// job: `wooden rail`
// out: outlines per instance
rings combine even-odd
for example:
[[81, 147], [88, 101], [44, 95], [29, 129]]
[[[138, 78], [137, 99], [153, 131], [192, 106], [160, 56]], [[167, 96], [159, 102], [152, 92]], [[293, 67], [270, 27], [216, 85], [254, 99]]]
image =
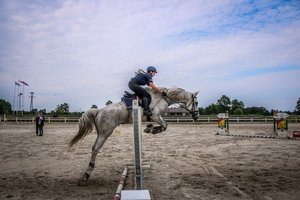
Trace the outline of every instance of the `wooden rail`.
[[[210, 124], [217, 123], [217, 115], [216, 117], [210, 116], [199, 116], [198, 120], [194, 121], [190, 116], [167, 116], [163, 118], [169, 123], [179, 123], [206, 124]], [[229, 121], [231, 123], [242, 123], [240, 124], [249, 123], [273, 123], [274, 119], [272, 116], [255, 116], [251, 117], [247, 116], [230, 116]], [[5, 117], [1, 116], [0, 119], [0, 123], [21, 123], [19, 124], [26, 123], [35, 123], [34, 119], [36, 119], [33, 117], [19, 116], [18, 117], [14, 116]], [[45, 122], [48, 123], [78, 123], [78, 121], [79, 117], [50, 117], [46, 116], [45, 118]], [[290, 117], [287, 119], [289, 123], [299, 123], [300, 121], [300, 115], [298, 119], [298, 117], [294, 117], [290, 118]]]
[[[35, 123], [35, 117], [8, 117], [2, 118], [0, 116], [0, 123]], [[78, 123], [79, 117], [45, 117], [45, 123]]]

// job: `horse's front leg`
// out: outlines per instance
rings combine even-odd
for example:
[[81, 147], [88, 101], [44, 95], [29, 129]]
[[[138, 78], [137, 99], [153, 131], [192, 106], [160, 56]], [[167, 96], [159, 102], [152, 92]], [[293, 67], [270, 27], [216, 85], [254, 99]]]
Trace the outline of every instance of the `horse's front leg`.
[[152, 120], [158, 123], [161, 126], [154, 126], [151, 124], [147, 125], [147, 127], [144, 131], [144, 132], [149, 133], [151, 133], [156, 134], [166, 130], [167, 128], [167, 124], [166, 122], [161, 115], [157, 115], [153, 117], [152, 116]]
[[91, 158], [90, 161], [89, 165], [83, 174], [79, 181], [79, 185], [81, 186], [85, 184], [83, 183], [86, 183], [95, 167], [95, 161], [96, 157], [104, 143], [105, 143], [106, 139], [106, 137], [101, 136], [98, 134], [97, 138], [94, 145], [93, 145]]
[[166, 130], [168, 125], [167, 124], [166, 122], [160, 114], [159, 118], [159, 122], [158, 122], [162, 127], [161, 126], [163, 132], [164, 131]]

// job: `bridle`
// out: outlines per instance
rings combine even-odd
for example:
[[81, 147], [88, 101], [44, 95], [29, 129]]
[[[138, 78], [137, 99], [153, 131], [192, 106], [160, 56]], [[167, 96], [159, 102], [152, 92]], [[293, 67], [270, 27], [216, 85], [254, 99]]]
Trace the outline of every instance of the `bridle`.
[[[198, 115], [198, 111], [196, 107], [195, 102], [196, 97], [193, 93], [192, 95], [192, 100], [188, 103], [190, 104], [184, 105], [182, 105], [181, 102], [177, 102], [171, 98], [167, 96], [162, 97], [162, 98], [166, 98], [171, 101], [171, 102], [175, 104], [175, 103], [181, 105], [179, 106], [189, 112], [189, 114], [191, 114], [194, 120], [195, 119], [196, 119]], [[187, 108], [192, 104], [192, 108], [191, 110]]]

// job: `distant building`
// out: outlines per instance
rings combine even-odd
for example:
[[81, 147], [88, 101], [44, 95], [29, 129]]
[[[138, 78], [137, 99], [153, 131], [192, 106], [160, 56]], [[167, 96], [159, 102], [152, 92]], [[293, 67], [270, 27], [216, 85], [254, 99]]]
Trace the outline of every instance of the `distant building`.
[[169, 106], [168, 111], [168, 115], [175, 116], [184, 116], [188, 115], [188, 111], [185, 109], [181, 107], [176, 108], [172, 107], [171, 109]]

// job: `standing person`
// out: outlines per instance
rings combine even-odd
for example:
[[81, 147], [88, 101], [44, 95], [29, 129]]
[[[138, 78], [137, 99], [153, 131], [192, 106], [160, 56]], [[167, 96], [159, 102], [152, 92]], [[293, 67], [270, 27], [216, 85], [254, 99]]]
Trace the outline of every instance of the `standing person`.
[[40, 111], [35, 119], [36, 125], [36, 135], [39, 136], [43, 136], [43, 129], [45, 118], [42, 114]]
[[150, 110], [149, 106], [151, 102], [151, 95], [141, 86], [145, 86], [146, 85], [150, 87], [157, 92], [163, 94], [161, 95], [165, 96], [165, 93], [164, 93], [154, 85], [152, 78], [153, 77], [154, 77], [157, 72], [156, 68], [152, 66], [149, 66], [146, 73], [139, 73], [129, 81], [128, 85], [131, 90], [142, 99], [142, 105], [144, 109], [144, 113], [147, 117], [149, 119], [152, 114], [151, 110]]

